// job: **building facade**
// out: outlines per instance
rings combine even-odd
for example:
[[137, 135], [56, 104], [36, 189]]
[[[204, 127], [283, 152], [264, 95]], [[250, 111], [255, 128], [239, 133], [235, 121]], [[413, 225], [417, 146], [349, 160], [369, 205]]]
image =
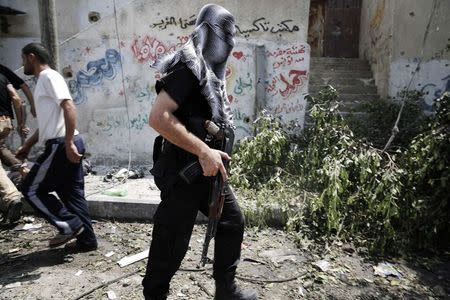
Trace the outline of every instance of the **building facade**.
[[[227, 76], [227, 89], [234, 113], [238, 139], [251, 134], [251, 124], [260, 110], [265, 109], [287, 121], [295, 120], [302, 125], [304, 121], [311, 56], [349, 57], [369, 60], [379, 94], [384, 97], [394, 96], [411, 81], [412, 72], [420, 61], [421, 68], [414, 77], [411, 86], [425, 93], [427, 105], [450, 85], [449, 53], [445, 49], [449, 41], [450, 19], [446, 18], [450, 11], [450, 2], [445, 0], [424, 1], [420, 0], [286, 0], [275, 2], [271, 0], [213, 1], [224, 6], [235, 15], [237, 22], [237, 42], [228, 63]], [[60, 71], [66, 79], [78, 109], [78, 125], [89, 146], [89, 151], [98, 162], [109, 163], [101, 160], [125, 161], [131, 148], [133, 160], [148, 160], [156, 133], [148, 127], [148, 113], [156, 96], [154, 86], [155, 80], [161, 76], [149, 67], [158, 57], [180, 48], [187, 40], [195, 22], [195, 15], [207, 1], [201, 0], [166, 1], [158, 0], [81, 0], [77, 1], [57, 0], [55, 5], [60, 46]], [[0, 6], [13, 8], [26, 13], [22, 15], [0, 15], [0, 62], [20, 72], [20, 50], [27, 42], [40, 41], [38, 0], [0, 0]], [[425, 47], [422, 47], [426, 28], [427, 32]]]

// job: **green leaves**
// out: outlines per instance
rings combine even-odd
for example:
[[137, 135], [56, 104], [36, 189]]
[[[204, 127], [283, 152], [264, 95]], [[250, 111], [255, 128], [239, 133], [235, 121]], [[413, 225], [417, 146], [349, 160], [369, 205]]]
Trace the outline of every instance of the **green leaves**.
[[[286, 128], [278, 119], [263, 112], [254, 124], [254, 137], [242, 141], [233, 157], [231, 181], [249, 201], [244, 211], [251, 224], [259, 226], [273, 222], [274, 210], [281, 214], [283, 223], [288, 230], [303, 230], [306, 224], [317, 233], [330, 237], [363, 241], [374, 253], [394, 252], [410, 246], [423, 248], [440, 244], [450, 245], [450, 170], [450, 139], [449, 94], [436, 101], [436, 114], [432, 117], [427, 130], [408, 140], [408, 144], [392, 153], [385, 153], [359, 138], [341, 117], [338, 110], [337, 93], [332, 87], [328, 87], [315, 98], [309, 97], [308, 102], [312, 104], [310, 111], [313, 125], [301, 132]], [[310, 195], [307, 200], [302, 193]]]
[[283, 131], [280, 120], [263, 111], [255, 121], [254, 126], [255, 137], [242, 139], [234, 156], [231, 165], [231, 174], [236, 175], [231, 178], [231, 182], [238, 186], [251, 187], [257, 187], [261, 184], [265, 183], [277, 173], [277, 168], [283, 165], [283, 158], [287, 156], [289, 149], [287, 132]]

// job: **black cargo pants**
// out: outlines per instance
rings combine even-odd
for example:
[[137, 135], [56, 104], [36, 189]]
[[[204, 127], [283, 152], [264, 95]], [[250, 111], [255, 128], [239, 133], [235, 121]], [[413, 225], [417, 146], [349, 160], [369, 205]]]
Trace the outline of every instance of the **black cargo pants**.
[[[203, 177], [195, 183], [189, 184], [179, 180], [169, 189], [163, 188], [161, 192], [161, 202], [154, 216], [154, 225], [151, 244], [147, 266], [146, 274], [142, 282], [146, 298], [163, 299], [168, 293], [171, 279], [180, 266], [188, 248], [191, 235], [198, 211], [208, 215], [208, 203], [210, 178]], [[224, 207], [215, 238], [213, 274], [214, 278], [220, 281], [227, 276], [234, 276], [240, 257], [244, 228], [244, 219], [231, 188], [226, 183]]]

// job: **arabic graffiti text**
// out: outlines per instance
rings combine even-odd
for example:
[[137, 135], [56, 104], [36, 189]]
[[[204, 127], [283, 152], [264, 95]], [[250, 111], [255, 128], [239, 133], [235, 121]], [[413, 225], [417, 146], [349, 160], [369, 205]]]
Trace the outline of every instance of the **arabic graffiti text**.
[[266, 51], [266, 56], [274, 61], [271, 66], [275, 69], [292, 65], [299, 63], [305, 60], [306, 46], [304, 45], [294, 45], [290, 47], [282, 49], [278, 48], [273, 51]]
[[81, 70], [76, 73], [75, 80], [69, 80], [68, 83], [69, 89], [72, 95], [73, 99], [76, 104], [80, 104], [86, 100], [86, 97], [84, 89], [89, 87], [94, 86], [100, 85], [103, 81], [103, 79], [113, 80], [115, 77], [117, 72], [116, 68], [120, 66], [120, 55], [118, 51], [114, 49], [108, 49], [105, 53], [105, 57], [97, 60], [88, 62], [85, 70]]
[[144, 114], [139, 113], [135, 116], [130, 118], [129, 123], [126, 115], [122, 115], [110, 114], [106, 116], [106, 120], [103, 122], [98, 122], [97, 125], [101, 127], [103, 131], [108, 132], [117, 129], [133, 129], [139, 131], [148, 126], [148, 116], [145, 112]]
[[303, 111], [304, 109], [304, 105], [301, 103], [288, 103], [282, 102], [284, 103], [279, 103], [272, 107], [272, 113], [276, 115], [283, 114], [297, 113]]
[[131, 45], [131, 49], [135, 58], [137, 59], [139, 63], [143, 63], [148, 61], [153, 62], [157, 60], [158, 58], [171, 51], [174, 51], [188, 41], [186, 37], [181, 36], [177, 37], [178, 41], [177, 43], [166, 43], [161, 41], [156, 38], [150, 36], [146, 36], [141, 39], [135, 39]]
[[244, 29], [237, 25], [236, 24], [237, 33], [247, 38], [252, 34], [258, 32], [268, 32], [274, 34], [280, 34], [284, 32], [292, 33], [300, 30], [298, 25], [292, 25], [293, 20], [285, 20], [281, 21], [275, 25], [272, 25], [271, 21], [268, 21], [264, 16], [253, 21], [251, 27], [247, 29]]
[[281, 73], [273, 77], [266, 87], [266, 92], [271, 95], [275, 95], [279, 93], [282, 97], [286, 99], [291, 95], [297, 93], [301, 87], [305, 86], [305, 83], [308, 77], [306, 70], [297, 70], [293, 69], [286, 74]]
[[236, 84], [233, 91], [236, 95], [242, 95], [246, 93], [246, 91], [251, 91], [253, 88], [253, 81], [249, 72], [248, 71], [246, 77], [248, 78], [244, 79], [241, 77], [240, 77], [236, 80]]
[[195, 15], [191, 15], [189, 18], [185, 19], [181, 18], [177, 18], [173, 16], [168, 16], [162, 19], [158, 22], [152, 24], [151, 27], [154, 28], [160, 28], [158, 29], [163, 30], [167, 29], [167, 27], [171, 26], [175, 26], [175, 27], [179, 26], [181, 29], [185, 29], [189, 26], [194, 26], [196, 20]]

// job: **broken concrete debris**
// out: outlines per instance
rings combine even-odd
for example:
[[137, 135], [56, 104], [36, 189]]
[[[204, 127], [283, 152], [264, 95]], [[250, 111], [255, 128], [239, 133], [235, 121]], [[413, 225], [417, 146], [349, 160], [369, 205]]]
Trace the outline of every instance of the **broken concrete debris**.
[[148, 256], [149, 249], [147, 249], [143, 251], [133, 255], [127, 256], [121, 259], [116, 263], [118, 263], [120, 267], [124, 267], [128, 265], [132, 264], [143, 259], [147, 258]]
[[134, 179], [143, 178], [145, 177], [145, 173], [147, 169], [144, 167], [140, 167], [138, 168], [129, 170], [125, 168], [117, 169], [118, 168], [113, 168], [107, 172], [103, 179], [104, 182], [108, 182], [123, 181], [127, 179]]
[[397, 270], [393, 264], [386, 262], [382, 262], [377, 265], [378, 266], [373, 266], [374, 271], [374, 275], [380, 276], [384, 278], [388, 276], [394, 276], [398, 278], [402, 278], [402, 274]]

